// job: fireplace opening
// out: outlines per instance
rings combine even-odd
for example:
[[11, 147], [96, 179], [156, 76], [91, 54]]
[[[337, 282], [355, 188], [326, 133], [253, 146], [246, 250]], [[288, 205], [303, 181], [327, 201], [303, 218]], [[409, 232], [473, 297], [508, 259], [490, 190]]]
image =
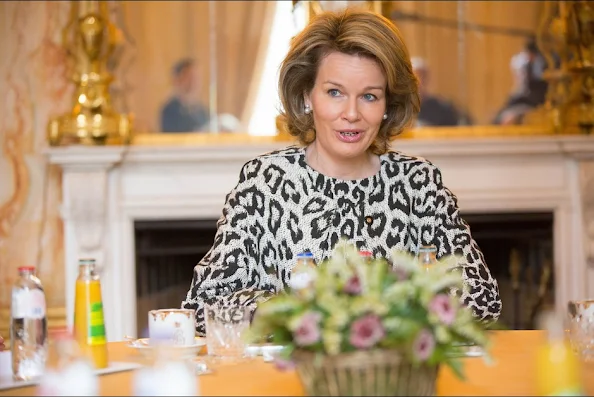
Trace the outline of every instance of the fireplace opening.
[[536, 329], [538, 316], [542, 310], [554, 306], [555, 281], [553, 243], [553, 212], [532, 212], [530, 213], [506, 213], [474, 214], [470, 213], [462, 215], [470, 226], [472, 235], [481, 249], [491, 273], [498, 282], [502, 304], [502, 311], [497, 325], [509, 329]]
[[[498, 326], [509, 329], [535, 329], [537, 316], [543, 308], [554, 305], [553, 236], [553, 213], [467, 213], [462, 216], [469, 223], [473, 236], [481, 248], [490, 271], [498, 281], [503, 308]], [[148, 311], [154, 309], [179, 307], [191, 284], [194, 267], [210, 249], [214, 240], [217, 219], [202, 219], [198, 220], [155, 220], [135, 222], [137, 325], [137, 336], [147, 337]]]
[[138, 221], [134, 222], [135, 236], [137, 319], [137, 336], [142, 337], [147, 337], [148, 311], [155, 309], [179, 308], [189, 289], [192, 281], [194, 267], [199, 262], [212, 246], [216, 230], [217, 219], [202, 219], [200, 220], [178, 220]]

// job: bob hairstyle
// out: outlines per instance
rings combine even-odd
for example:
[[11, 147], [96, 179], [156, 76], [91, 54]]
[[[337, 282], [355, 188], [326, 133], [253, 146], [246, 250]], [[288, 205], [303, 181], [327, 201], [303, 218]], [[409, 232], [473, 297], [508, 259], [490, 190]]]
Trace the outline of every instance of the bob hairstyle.
[[418, 92], [418, 83], [412, 69], [409, 53], [399, 31], [391, 21], [381, 15], [368, 11], [352, 9], [347, 9], [340, 12], [325, 12], [318, 15], [297, 35], [291, 41], [290, 48], [280, 67], [279, 80], [279, 96], [283, 108], [280, 121], [292, 136], [296, 136], [302, 145], [307, 145], [315, 140], [315, 130], [311, 114], [304, 114], [304, 94], [309, 94], [313, 88], [321, 60], [330, 53], [335, 52], [365, 57], [375, 60], [384, 72], [387, 81], [386, 94], [386, 105], [387, 119], [382, 122], [377, 137], [370, 147], [371, 152], [380, 155], [387, 152], [390, 140], [409, 126], [420, 110], [420, 100]]

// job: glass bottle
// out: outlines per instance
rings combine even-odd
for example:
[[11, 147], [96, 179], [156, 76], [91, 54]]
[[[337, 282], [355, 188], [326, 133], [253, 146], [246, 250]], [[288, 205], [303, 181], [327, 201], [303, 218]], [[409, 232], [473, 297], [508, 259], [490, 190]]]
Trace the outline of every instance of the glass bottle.
[[43, 396], [97, 396], [99, 392], [98, 376], [94, 373], [92, 364], [89, 359], [81, 354], [78, 344], [70, 333], [62, 333], [53, 336], [50, 351], [50, 355], [49, 364], [43, 376], [40, 380], [38, 390], [38, 395]]
[[437, 249], [435, 245], [423, 245], [419, 250], [419, 255], [418, 260], [420, 265], [425, 271], [429, 271], [437, 262]]
[[565, 336], [564, 324], [561, 316], [553, 312], [546, 312], [539, 317], [540, 328], [545, 330], [547, 336], [544, 342], [539, 345], [535, 356], [536, 362], [536, 381], [537, 395], [546, 396], [579, 396], [584, 395], [581, 363], [578, 357], [572, 350]]
[[48, 335], [45, 294], [40, 280], [35, 275], [35, 267], [24, 266], [18, 268], [19, 277], [12, 288], [11, 303], [11, 319], [10, 324], [11, 346], [13, 379], [18, 380], [29, 380], [41, 376], [44, 372], [47, 359], [48, 345]]
[[366, 263], [370, 263], [371, 262], [373, 258], [373, 254], [371, 251], [367, 250], [361, 250], [359, 253]]
[[312, 253], [308, 252], [298, 253], [296, 257], [296, 262], [291, 272], [290, 279], [288, 283], [289, 286], [292, 290], [297, 291], [306, 289], [312, 285], [315, 279], [316, 265]]
[[79, 259], [79, 274], [76, 281], [75, 302], [74, 325], [74, 336], [81, 350], [91, 361], [96, 369], [106, 368], [108, 365], [108, 359], [102, 299], [100, 278], [94, 271], [95, 259]]

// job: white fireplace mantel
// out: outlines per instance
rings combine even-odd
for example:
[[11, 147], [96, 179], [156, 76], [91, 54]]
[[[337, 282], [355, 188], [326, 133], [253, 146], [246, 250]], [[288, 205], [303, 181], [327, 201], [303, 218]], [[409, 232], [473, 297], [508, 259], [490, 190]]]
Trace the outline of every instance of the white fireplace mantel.
[[[62, 209], [65, 238], [65, 269], [67, 321], [72, 325], [75, 281], [77, 274], [77, 259], [89, 256], [96, 257], [101, 274], [108, 340], [120, 340], [125, 336], [136, 336], [136, 314], [134, 224], [135, 220], [219, 218], [226, 194], [237, 182], [241, 166], [248, 160], [260, 154], [287, 146], [291, 143], [272, 138], [255, 139], [238, 136], [232, 139], [211, 140], [202, 145], [188, 144], [113, 146], [99, 147], [73, 146], [50, 148], [46, 153], [51, 163], [63, 167], [63, 198]], [[456, 194], [462, 212], [480, 212], [549, 211], [554, 214], [554, 248], [556, 305], [561, 310], [569, 299], [580, 299], [594, 296], [594, 269], [586, 264], [594, 257], [594, 136], [527, 136], [472, 138], [399, 139], [394, 142], [394, 149], [430, 160], [441, 169], [445, 184]], [[193, 275], [188, 274], [188, 287]]]

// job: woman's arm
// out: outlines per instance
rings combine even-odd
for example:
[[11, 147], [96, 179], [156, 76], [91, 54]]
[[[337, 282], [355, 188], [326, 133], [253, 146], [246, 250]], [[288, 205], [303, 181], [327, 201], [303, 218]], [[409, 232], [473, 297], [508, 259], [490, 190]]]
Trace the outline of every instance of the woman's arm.
[[437, 188], [435, 200], [436, 209], [434, 238], [438, 251], [438, 258], [450, 254], [461, 255], [464, 259], [459, 262], [463, 272], [464, 283], [467, 287], [462, 293], [461, 299], [475, 314], [479, 319], [487, 321], [496, 321], [501, 311], [501, 303], [497, 281], [492, 276], [485, 262], [482, 252], [471, 235], [470, 228], [460, 215], [456, 196], [447, 188], [443, 185], [440, 171], [434, 167], [433, 178]]
[[204, 336], [205, 332], [204, 323], [204, 304], [220, 303], [245, 305], [255, 308], [257, 303], [270, 297], [275, 291], [264, 290], [260, 288], [262, 278], [275, 277], [276, 273], [272, 274], [266, 274], [259, 262], [259, 252], [258, 241], [261, 228], [256, 225], [263, 220], [257, 213], [250, 213], [243, 204], [243, 200], [252, 200], [254, 195], [259, 195], [254, 183], [246, 182], [247, 178], [244, 165], [238, 184], [227, 196], [222, 215], [217, 224], [217, 229], [213, 246], [200, 262], [195, 266], [192, 282], [186, 298], [182, 303], [182, 308], [194, 309], [196, 313], [196, 330], [199, 335]]

